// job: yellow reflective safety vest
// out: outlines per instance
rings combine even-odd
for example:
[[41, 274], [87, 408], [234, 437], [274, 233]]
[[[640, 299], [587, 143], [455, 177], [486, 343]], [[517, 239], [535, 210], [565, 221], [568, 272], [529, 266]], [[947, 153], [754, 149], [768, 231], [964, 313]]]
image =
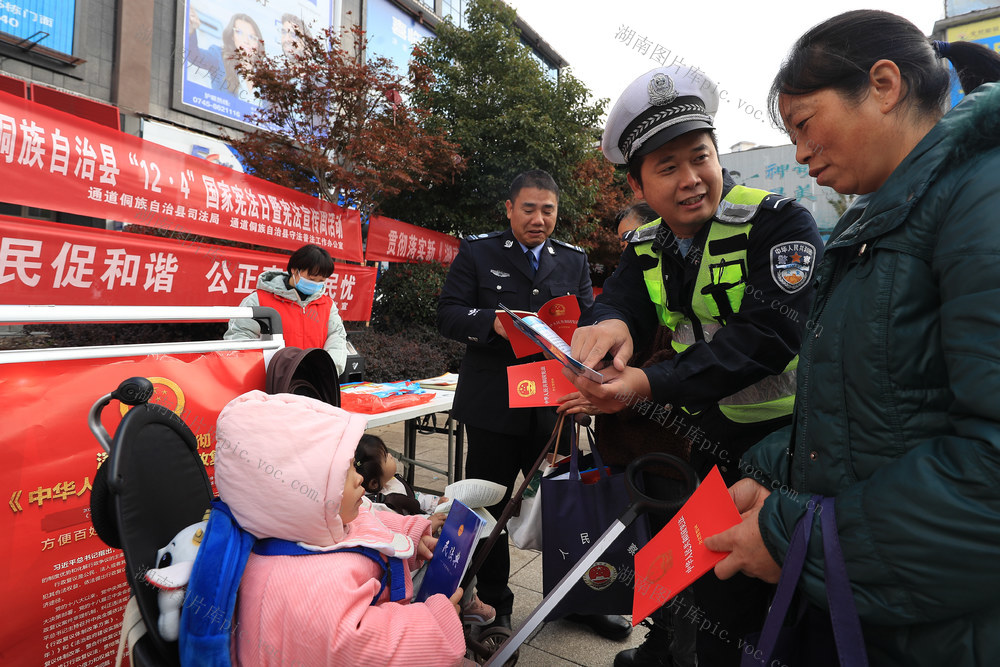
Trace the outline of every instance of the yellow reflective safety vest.
[[[753, 220], [761, 203], [771, 192], [737, 185], [727, 193], [712, 221], [704, 246], [690, 306], [695, 322], [686, 313], [670, 310], [663, 276], [662, 249], [653, 249], [656, 231], [662, 221], [656, 220], [636, 230], [631, 244], [637, 254], [656, 258], [656, 263], [643, 270], [644, 281], [660, 323], [672, 330], [672, 345], [679, 354], [696, 342], [696, 329], [706, 341], [711, 341], [717, 331], [726, 325], [729, 316], [739, 312], [748, 285], [747, 242]], [[798, 356], [795, 356], [781, 374], [769, 376], [719, 401], [720, 410], [730, 420], [740, 423], [753, 423], [790, 415], [793, 407]]]

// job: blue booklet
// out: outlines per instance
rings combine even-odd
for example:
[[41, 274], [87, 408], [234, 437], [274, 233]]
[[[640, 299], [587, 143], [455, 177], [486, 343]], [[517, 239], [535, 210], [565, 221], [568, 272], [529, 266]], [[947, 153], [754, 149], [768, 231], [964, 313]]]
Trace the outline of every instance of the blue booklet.
[[471, 561], [479, 535], [487, 522], [460, 501], [453, 500], [449, 514], [443, 526], [432, 558], [426, 565], [426, 571], [419, 590], [414, 598], [414, 602], [423, 602], [432, 595], [441, 593], [448, 597], [454, 594], [461, 582]]

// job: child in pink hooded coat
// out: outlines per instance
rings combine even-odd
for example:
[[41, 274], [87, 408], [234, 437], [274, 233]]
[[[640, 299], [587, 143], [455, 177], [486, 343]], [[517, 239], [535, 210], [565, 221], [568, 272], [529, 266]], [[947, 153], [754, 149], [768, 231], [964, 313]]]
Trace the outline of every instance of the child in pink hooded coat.
[[[220, 496], [244, 529], [259, 538], [273, 537], [295, 542], [317, 555], [281, 556], [251, 554], [240, 585], [234, 629], [236, 663], [246, 665], [380, 665], [401, 667], [464, 664], [465, 643], [456, 605], [462, 589], [450, 600], [443, 595], [433, 595], [424, 603], [408, 603], [413, 593], [410, 572], [431, 555], [435, 541], [430, 535], [430, 524], [425, 517], [372, 512], [353, 462], [354, 451], [366, 425], [366, 418], [313, 399], [290, 394], [271, 395], [255, 390], [232, 400], [218, 416], [215, 477]], [[383, 570], [365, 555], [351, 552], [325, 553], [360, 545], [406, 561], [405, 600], [390, 602], [388, 585], [374, 606], [371, 602], [379, 590]]]

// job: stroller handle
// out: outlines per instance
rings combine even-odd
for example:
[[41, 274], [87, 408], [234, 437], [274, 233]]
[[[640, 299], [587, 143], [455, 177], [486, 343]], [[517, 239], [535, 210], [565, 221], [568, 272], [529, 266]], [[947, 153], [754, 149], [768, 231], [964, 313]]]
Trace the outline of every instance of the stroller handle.
[[111, 454], [112, 440], [101, 422], [101, 415], [104, 409], [112, 399], [116, 399], [125, 404], [133, 406], [147, 402], [153, 396], [154, 388], [151, 382], [146, 378], [139, 376], [126, 379], [112, 392], [101, 397], [92, 405], [88, 417], [88, 425], [91, 431], [105, 452]]
[[[690, 464], [676, 456], [660, 452], [651, 452], [638, 457], [628, 464], [625, 473], [627, 491], [632, 502], [626, 512], [635, 516], [647, 511], [653, 511], [658, 513], [671, 514], [679, 510], [699, 485], [698, 475]], [[674, 468], [682, 474], [685, 487], [682, 493], [672, 499], [655, 498], [644, 493], [639, 474], [651, 468], [663, 465]], [[628, 523], [623, 516], [623, 523]]]

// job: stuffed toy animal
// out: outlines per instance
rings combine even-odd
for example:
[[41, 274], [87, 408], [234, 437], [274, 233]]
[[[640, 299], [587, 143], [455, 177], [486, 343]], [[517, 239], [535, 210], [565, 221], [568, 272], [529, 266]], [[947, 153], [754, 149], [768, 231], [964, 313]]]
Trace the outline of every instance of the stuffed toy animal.
[[160, 612], [158, 627], [161, 636], [168, 641], [177, 641], [179, 634], [180, 614], [184, 599], [186, 586], [189, 581], [194, 562], [208, 522], [207, 511], [205, 520], [182, 529], [169, 544], [157, 552], [157, 568], [147, 570], [144, 576], [147, 581], [159, 589], [158, 602]]

